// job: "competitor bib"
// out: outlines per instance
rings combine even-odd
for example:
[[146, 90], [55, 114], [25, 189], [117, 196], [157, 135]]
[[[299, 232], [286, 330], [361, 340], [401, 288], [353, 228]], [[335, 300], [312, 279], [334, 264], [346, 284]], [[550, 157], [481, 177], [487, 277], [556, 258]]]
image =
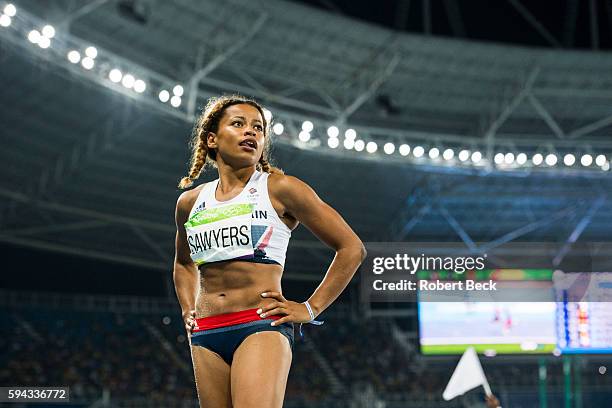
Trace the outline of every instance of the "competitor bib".
[[214, 262], [236, 259], [248, 259], [254, 257], [254, 250], [251, 235], [251, 229], [253, 204], [232, 204], [205, 209], [192, 215], [185, 224], [186, 234], [192, 260], [198, 265]]

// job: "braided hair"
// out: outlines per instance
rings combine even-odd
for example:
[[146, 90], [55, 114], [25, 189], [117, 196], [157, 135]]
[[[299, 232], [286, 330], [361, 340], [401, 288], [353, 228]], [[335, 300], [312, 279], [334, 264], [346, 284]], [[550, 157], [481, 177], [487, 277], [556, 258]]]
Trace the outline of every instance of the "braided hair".
[[215, 165], [217, 152], [215, 149], [209, 149], [207, 145], [207, 136], [209, 132], [217, 132], [220, 121], [226, 108], [239, 104], [247, 104], [257, 108], [263, 118], [264, 130], [264, 145], [263, 152], [256, 166], [258, 170], [269, 173], [276, 173], [283, 174], [282, 170], [270, 165], [269, 158], [270, 138], [268, 137], [270, 125], [266, 120], [263, 108], [259, 103], [252, 99], [237, 95], [210, 98], [202, 113], [197, 120], [193, 130], [191, 143], [192, 153], [190, 169], [188, 175], [182, 178], [177, 186], [181, 189], [192, 187], [194, 181], [199, 178], [206, 165]]

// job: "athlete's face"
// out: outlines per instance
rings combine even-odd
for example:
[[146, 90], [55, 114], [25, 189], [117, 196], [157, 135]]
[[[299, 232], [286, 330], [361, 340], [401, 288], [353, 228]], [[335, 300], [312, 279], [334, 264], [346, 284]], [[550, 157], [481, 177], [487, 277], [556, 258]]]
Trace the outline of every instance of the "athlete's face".
[[226, 108], [220, 122], [216, 133], [210, 132], [207, 139], [209, 149], [213, 148], [217, 150], [217, 160], [221, 159], [224, 163], [241, 167], [246, 166], [255, 165], [259, 160], [262, 154], [264, 145], [264, 126], [263, 119], [258, 109], [251, 105], [247, 104], [237, 104]]

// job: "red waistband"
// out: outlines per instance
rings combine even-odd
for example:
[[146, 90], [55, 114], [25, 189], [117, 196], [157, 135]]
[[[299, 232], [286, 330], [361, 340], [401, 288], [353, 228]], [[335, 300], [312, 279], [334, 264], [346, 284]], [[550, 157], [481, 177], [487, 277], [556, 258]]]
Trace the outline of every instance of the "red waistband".
[[260, 320], [277, 320], [284, 316], [278, 315], [272, 315], [262, 319], [257, 313], [258, 309], [254, 308], [241, 311], [217, 315], [196, 319], [196, 325], [192, 331], [195, 332], [229, 326]]

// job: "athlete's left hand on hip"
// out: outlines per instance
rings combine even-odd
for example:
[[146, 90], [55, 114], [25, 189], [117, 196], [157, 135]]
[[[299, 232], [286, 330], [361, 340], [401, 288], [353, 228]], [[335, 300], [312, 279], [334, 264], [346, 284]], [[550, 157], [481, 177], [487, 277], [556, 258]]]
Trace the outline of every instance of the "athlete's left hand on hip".
[[262, 319], [274, 315], [283, 315], [285, 316], [271, 323], [272, 326], [277, 326], [286, 322], [302, 323], [310, 322], [311, 318], [307, 307], [302, 303], [287, 300], [280, 292], [265, 292], [260, 295], [265, 298], [271, 298], [276, 300], [257, 310], [257, 312]]

